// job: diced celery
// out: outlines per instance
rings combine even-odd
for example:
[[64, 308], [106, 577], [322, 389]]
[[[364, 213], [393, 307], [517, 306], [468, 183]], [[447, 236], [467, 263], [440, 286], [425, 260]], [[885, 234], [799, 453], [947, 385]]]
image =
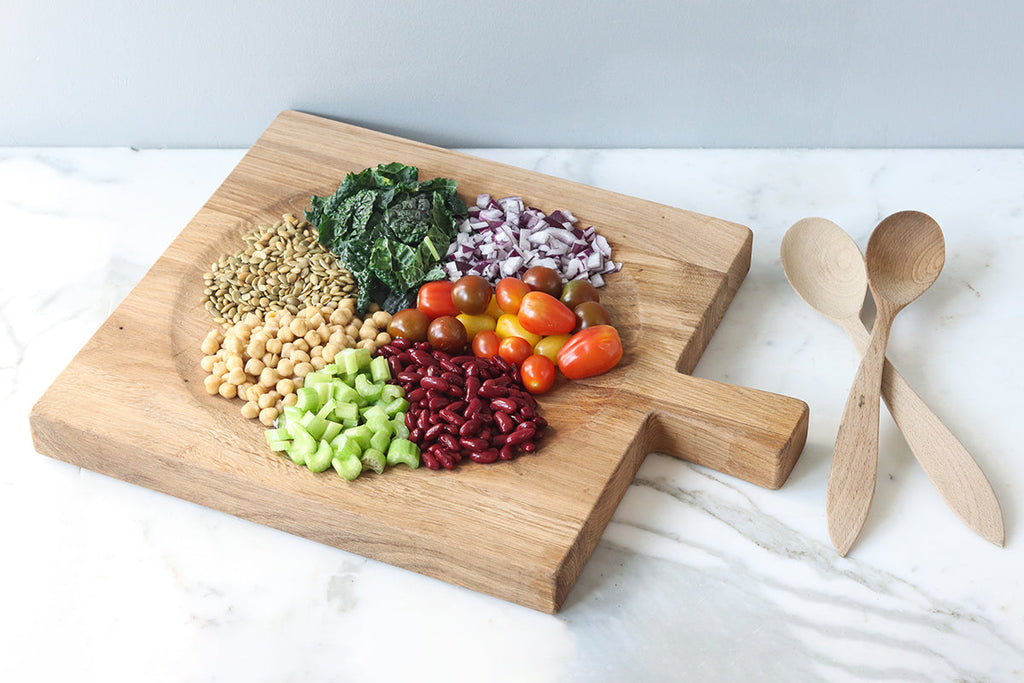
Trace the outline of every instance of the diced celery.
[[384, 384], [373, 383], [366, 375], [360, 374], [355, 377], [354, 387], [357, 392], [364, 397], [367, 401], [372, 402], [380, 398]]
[[377, 356], [371, 360], [369, 365], [370, 375], [374, 383], [384, 383], [391, 378], [390, 368], [386, 358], [382, 356]]
[[322, 436], [321, 439], [326, 441], [330, 441], [340, 434], [343, 428], [343, 424], [335, 421], [327, 420], [326, 427]]
[[[314, 384], [312, 388], [314, 388], [317, 394], [318, 400], [317, 406], [323, 405], [328, 400], [331, 398], [332, 388], [332, 384], [327, 382], [322, 382], [320, 383]], [[316, 408], [312, 409], [316, 411]]]
[[329, 383], [333, 380], [330, 374], [322, 371], [314, 371], [307, 374], [304, 379], [304, 386], [309, 387], [324, 383]]
[[[371, 419], [367, 420], [365, 424], [374, 434], [381, 433], [385, 434], [389, 439], [393, 431], [393, 425], [390, 419], [375, 416]], [[382, 448], [381, 450], [386, 450], [386, 448]]]
[[382, 473], [385, 468], [386, 462], [386, 456], [382, 451], [374, 448], [369, 448], [363, 452], [360, 458], [363, 468], [371, 470], [378, 474]]
[[389, 466], [395, 466], [400, 463], [404, 463], [411, 468], [418, 468], [420, 464], [420, 449], [416, 444], [406, 439], [392, 439], [387, 451], [386, 457], [386, 461]]
[[340, 380], [333, 383], [333, 398], [339, 403], [352, 403], [358, 406], [366, 403], [365, 399], [351, 386]]
[[307, 457], [313, 454], [317, 449], [317, 441], [304, 429], [300, 423], [297, 422], [290, 425], [289, 430], [294, 439], [291, 445], [286, 451], [291, 459], [297, 464], [304, 465]]
[[393, 433], [394, 437], [397, 438], [408, 439], [410, 432], [409, 428], [405, 425], [405, 413], [400, 412], [396, 414], [392, 421]]
[[334, 450], [335, 457], [359, 457], [364, 449], [354, 438], [342, 433], [331, 442], [331, 446]]
[[338, 375], [341, 371], [340, 367], [336, 363], [332, 363], [324, 366], [320, 371], [331, 375]]
[[297, 398], [296, 404], [292, 407], [301, 415], [303, 413], [316, 410], [319, 405], [319, 394], [313, 386], [304, 386], [296, 390]]
[[290, 435], [281, 428], [276, 429], [270, 429], [265, 431], [265, 438], [271, 451], [287, 451], [292, 442]]
[[359, 416], [354, 418], [347, 418], [343, 419], [341, 423], [343, 428], [347, 429], [352, 427], [359, 426], [360, 422]]
[[363, 450], [369, 446], [373, 431], [366, 424], [362, 424], [343, 430], [342, 434], [349, 436], [351, 438], [355, 439], [359, 446], [360, 450]]
[[387, 450], [391, 440], [390, 432], [382, 430], [380, 431], [374, 431], [370, 439], [370, 449], [376, 449], [383, 452]]
[[335, 456], [331, 463], [334, 468], [342, 478], [350, 481], [356, 479], [362, 471], [362, 465], [360, 458], [352, 456], [346, 457], [341, 457]]
[[391, 417], [400, 412], [404, 412], [408, 410], [411, 404], [404, 397], [400, 397], [392, 400], [386, 404], [383, 408], [386, 414]]
[[328, 398], [326, 402], [325, 401], [317, 412], [318, 416], [325, 419], [331, 419], [334, 415], [334, 411], [337, 404], [333, 398]]
[[313, 454], [307, 456], [305, 463], [308, 469], [314, 472], [322, 472], [328, 469], [331, 465], [332, 458], [334, 457], [334, 452], [329, 442], [325, 440], [319, 442], [319, 446]]
[[339, 402], [335, 406], [335, 416], [341, 420], [358, 419], [359, 416], [358, 407], [355, 403]]
[[381, 419], [385, 420], [389, 419], [389, 416], [381, 406], [375, 404], [368, 407], [362, 414], [364, 421], [368, 422], [372, 420], [379, 420]]
[[382, 389], [381, 400], [386, 403], [396, 398], [405, 397], [405, 391], [399, 384], [385, 384]]
[[334, 362], [338, 367], [341, 374], [354, 374], [358, 372], [360, 368], [359, 360], [355, 353], [356, 349], [350, 348], [345, 348], [335, 355]]
[[351, 354], [355, 357], [358, 369], [361, 370], [368, 368], [372, 360], [371, 352], [365, 348], [353, 348]]
[[327, 420], [319, 416], [315, 413], [310, 412], [304, 415], [299, 422], [313, 438], [317, 440], [321, 439], [327, 426]]

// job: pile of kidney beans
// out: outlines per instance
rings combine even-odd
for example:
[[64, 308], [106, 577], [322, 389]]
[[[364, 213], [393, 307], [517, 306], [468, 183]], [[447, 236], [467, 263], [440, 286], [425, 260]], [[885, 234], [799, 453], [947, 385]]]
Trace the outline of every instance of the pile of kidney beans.
[[487, 358], [470, 355], [452, 355], [432, 347], [428, 342], [413, 343], [398, 337], [377, 351], [388, 360], [393, 381], [404, 388], [410, 407], [406, 414], [406, 424], [410, 431], [409, 439], [420, 446], [422, 463], [430, 469], [452, 469], [466, 457], [477, 463], [493, 463], [499, 460], [512, 460], [520, 452], [533, 453], [548, 422], [537, 413], [537, 401], [522, 385], [517, 367], [498, 356]]

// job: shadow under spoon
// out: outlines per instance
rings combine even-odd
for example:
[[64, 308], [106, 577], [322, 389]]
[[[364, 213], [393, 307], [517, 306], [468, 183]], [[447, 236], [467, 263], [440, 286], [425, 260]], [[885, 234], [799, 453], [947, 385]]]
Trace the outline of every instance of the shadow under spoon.
[[[881, 397], [920, 465], [948, 506], [969, 529], [1001, 548], [1005, 539], [1001, 509], [990, 483], [969, 452], [914, 391], [889, 361], [885, 359], [881, 385]], [[807, 218], [793, 224], [782, 240], [781, 259], [785, 275], [796, 292], [809, 306], [840, 326], [847, 334], [861, 356], [866, 351], [870, 336], [860, 317], [867, 288], [867, 274], [861, 253], [855, 242], [838, 225], [824, 218]]]

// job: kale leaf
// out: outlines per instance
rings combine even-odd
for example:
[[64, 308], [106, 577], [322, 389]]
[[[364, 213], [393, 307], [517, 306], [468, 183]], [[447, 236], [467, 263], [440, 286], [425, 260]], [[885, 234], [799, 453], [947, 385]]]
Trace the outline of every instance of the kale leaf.
[[363, 314], [372, 301], [392, 313], [409, 305], [421, 283], [446, 277], [440, 263], [455, 236], [458, 224], [467, 214], [466, 206], [456, 193], [457, 182], [443, 177], [419, 181], [419, 168], [395, 162], [346, 174], [335, 193], [328, 196], [313, 196], [304, 217], [317, 228], [320, 243], [334, 252], [343, 266], [352, 273], [358, 287], [357, 310]]

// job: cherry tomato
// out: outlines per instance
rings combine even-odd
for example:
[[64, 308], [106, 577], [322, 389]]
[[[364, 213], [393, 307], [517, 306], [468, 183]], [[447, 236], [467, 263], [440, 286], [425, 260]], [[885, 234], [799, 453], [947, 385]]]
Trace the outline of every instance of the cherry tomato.
[[452, 291], [455, 283], [445, 280], [438, 280], [423, 284], [418, 291], [417, 300], [417, 308], [422, 311], [432, 320], [442, 316], [454, 316], [459, 313], [452, 300]]
[[451, 353], [457, 353], [465, 347], [468, 341], [466, 329], [458, 319], [452, 316], [440, 316], [432, 320], [428, 328], [427, 340], [434, 348]]
[[542, 266], [534, 266], [526, 271], [522, 277], [522, 281], [535, 290], [544, 292], [556, 298], [560, 296], [563, 288], [563, 284], [560, 275], [554, 270], [550, 268]]
[[531, 290], [530, 286], [520, 279], [514, 278], [504, 278], [497, 283], [495, 290], [498, 305], [504, 313], [517, 314], [522, 301], [523, 296]]
[[566, 343], [557, 355], [557, 365], [562, 374], [569, 379], [580, 379], [604, 373], [616, 366], [624, 353], [617, 329], [609, 325], [596, 325], [577, 332]]
[[579, 329], [584, 329], [598, 325], [607, 325], [611, 324], [610, 316], [607, 311], [600, 303], [593, 301], [585, 301], [576, 306], [574, 310], [574, 316], [578, 323]]
[[578, 279], [567, 282], [564, 286], [561, 294], [560, 299], [568, 308], [573, 309], [579, 304], [585, 301], [590, 301], [599, 302], [600, 298], [597, 288], [588, 280], [584, 279]]
[[454, 306], [459, 312], [471, 315], [483, 314], [487, 308], [493, 294], [493, 290], [489, 282], [481, 276], [469, 274], [462, 277], [453, 285], [451, 295]]
[[395, 313], [387, 329], [388, 334], [394, 338], [402, 338], [414, 342], [426, 341], [428, 328], [430, 320], [426, 313], [416, 308], [402, 309]]
[[535, 344], [533, 348], [535, 354], [546, 356], [554, 362], [556, 362], [558, 352], [571, 336], [570, 334], [556, 335], [546, 336]]
[[541, 340], [542, 335], [532, 333], [524, 329], [519, 322], [517, 316], [513, 314], [503, 314], [497, 321], [495, 330], [502, 339], [512, 336], [517, 336], [526, 340], [531, 346]]
[[480, 331], [489, 330], [494, 330], [496, 325], [496, 320], [488, 315], [472, 315], [461, 313], [455, 317], [463, 324], [466, 329], [468, 340], [471, 342]]
[[492, 330], [484, 330], [476, 334], [473, 338], [471, 343], [474, 355], [485, 358], [489, 358], [493, 356], [498, 355], [501, 338]]
[[510, 336], [502, 340], [499, 346], [498, 355], [511, 364], [520, 365], [527, 358], [532, 355], [532, 348], [529, 342], [520, 337]]
[[531, 291], [525, 295], [517, 317], [521, 326], [529, 332], [543, 336], [570, 333], [576, 326], [577, 320], [572, 310], [567, 307], [556, 298], [542, 291]]
[[554, 385], [556, 374], [556, 366], [548, 357], [535, 354], [526, 358], [521, 365], [521, 381], [528, 391], [534, 394], [539, 394], [548, 391]]
[[505, 312], [499, 306], [496, 295], [492, 295], [487, 308], [484, 313], [484, 314], [496, 319], [501, 316]]

